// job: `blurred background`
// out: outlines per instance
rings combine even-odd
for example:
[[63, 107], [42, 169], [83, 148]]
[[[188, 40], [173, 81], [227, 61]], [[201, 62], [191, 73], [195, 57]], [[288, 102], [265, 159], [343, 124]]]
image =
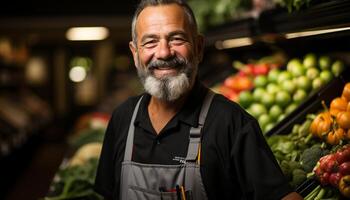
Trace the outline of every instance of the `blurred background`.
[[[13, 200], [26, 200], [55, 197], [62, 199], [101, 199], [92, 190], [91, 186], [105, 128], [113, 109], [129, 97], [143, 91], [137, 76], [129, 48], [131, 19], [138, 0], [118, 1], [107, 0], [93, 1], [24, 1], [13, 0], [9, 2], [2, 2], [0, 8], [0, 199]], [[258, 119], [265, 135], [270, 135], [282, 126], [283, 119], [294, 115], [328, 83], [338, 77], [344, 77], [350, 58], [349, 50], [350, 42], [350, 2], [341, 0], [330, 1], [320, 0], [187, 0], [195, 12], [201, 32], [206, 36], [205, 56], [199, 71], [199, 78], [212, 89], [239, 103]], [[282, 75], [280, 79], [281, 83], [287, 79], [298, 78], [293, 87], [285, 86], [289, 94], [283, 96], [278, 100], [261, 102], [259, 106], [251, 106], [254, 88], [261, 87], [278, 80], [267, 76], [272, 71], [290, 71], [290, 74]], [[271, 108], [274, 103], [280, 107], [270, 116], [260, 118], [264, 110]], [[318, 71], [307, 73], [307, 69], [312, 67]], [[295, 88], [303, 90], [294, 97]], [[258, 94], [254, 94], [256, 102], [260, 100]], [[67, 186], [67, 180], [71, 180], [74, 184]]]

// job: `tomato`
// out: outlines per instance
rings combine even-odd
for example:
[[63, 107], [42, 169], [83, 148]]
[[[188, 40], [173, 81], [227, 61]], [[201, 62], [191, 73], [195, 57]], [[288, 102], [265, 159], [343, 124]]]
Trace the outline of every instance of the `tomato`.
[[350, 127], [350, 112], [342, 111], [338, 113], [336, 117], [336, 121], [339, 126], [340, 127], [344, 129], [349, 129]]
[[340, 164], [338, 169], [339, 173], [341, 173], [343, 175], [350, 175], [350, 162], [345, 162], [341, 164]]
[[330, 111], [331, 115], [336, 116], [337, 116], [337, 114], [341, 111], [346, 111], [348, 102], [347, 101], [346, 99], [341, 97], [338, 97], [336, 98], [331, 101], [330, 107]]
[[339, 187], [338, 187], [340, 192], [341, 192], [342, 195], [348, 198], [350, 198], [350, 175], [345, 175], [347, 176], [343, 176], [340, 180], [339, 183]]
[[342, 98], [343, 97], [348, 101], [350, 101], [350, 83], [347, 83], [344, 87], [342, 94]]
[[340, 179], [342, 178], [342, 174], [341, 174], [338, 172], [330, 174], [329, 178], [329, 182], [332, 186], [337, 187], [338, 187]]
[[320, 180], [321, 185], [328, 185], [329, 183], [330, 173], [329, 172], [324, 172], [320, 177], [319, 176]]
[[346, 150], [341, 150], [335, 153], [335, 155], [337, 162], [341, 164], [342, 163], [349, 161], [350, 161], [350, 150], [348, 150], [344, 149]]
[[322, 171], [331, 173], [337, 171], [338, 167], [338, 162], [337, 162], [335, 154], [330, 154], [325, 156], [320, 159], [320, 167]]

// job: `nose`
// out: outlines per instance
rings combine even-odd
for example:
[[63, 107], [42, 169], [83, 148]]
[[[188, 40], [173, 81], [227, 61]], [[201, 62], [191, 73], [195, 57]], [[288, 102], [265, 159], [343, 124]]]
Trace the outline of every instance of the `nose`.
[[156, 54], [156, 57], [157, 59], [166, 60], [170, 57], [172, 56], [172, 52], [171, 47], [168, 42], [167, 40], [163, 39], [159, 42], [159, 43]]

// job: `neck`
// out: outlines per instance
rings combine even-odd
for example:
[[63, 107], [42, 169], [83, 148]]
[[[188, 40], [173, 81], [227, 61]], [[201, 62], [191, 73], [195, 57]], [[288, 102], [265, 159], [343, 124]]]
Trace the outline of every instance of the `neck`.
[[187, 93], [180, 98], [174, 101], [168, 102], [170, 101], [165, 101], [152, 96], [150, 102], [148, 106], [148, 111], [151, 122], [153, 127], [157, 134], [161, 133], [160, 132], [166, 125], [176, 114], [181, 109], [185, 102], [188, 96], [188, 93]]

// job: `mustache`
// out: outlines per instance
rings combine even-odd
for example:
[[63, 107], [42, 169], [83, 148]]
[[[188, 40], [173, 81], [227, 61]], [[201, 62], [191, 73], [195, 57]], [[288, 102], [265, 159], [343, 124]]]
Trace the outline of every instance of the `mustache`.
[[148, 69], [151, 70], [155, 69], [156, 68], [160, 69], [161, 68], [174, 68], [185, 67], [188, 63], [188, 61], [186, 59], [177, 57], [173, 57], [167, 60], [160, 60], [158, 59], [150, 62], [147, 66]]

